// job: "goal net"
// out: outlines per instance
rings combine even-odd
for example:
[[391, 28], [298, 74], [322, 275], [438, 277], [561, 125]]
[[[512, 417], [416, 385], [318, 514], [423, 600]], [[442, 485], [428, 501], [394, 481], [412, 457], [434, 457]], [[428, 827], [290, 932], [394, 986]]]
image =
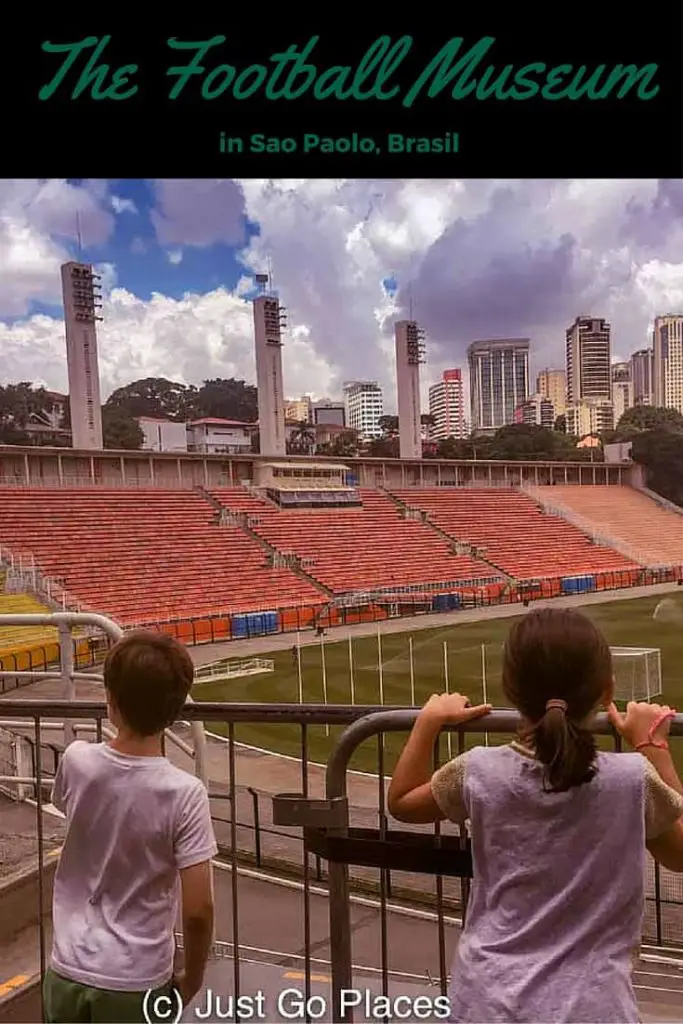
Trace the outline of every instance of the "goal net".
[[619, 701], [635, 701], [650, 700], [662, 694], [661, 653], [659, 649], [627, 647], [617, 647], [611, 649], [615, 681], [615, 699]]

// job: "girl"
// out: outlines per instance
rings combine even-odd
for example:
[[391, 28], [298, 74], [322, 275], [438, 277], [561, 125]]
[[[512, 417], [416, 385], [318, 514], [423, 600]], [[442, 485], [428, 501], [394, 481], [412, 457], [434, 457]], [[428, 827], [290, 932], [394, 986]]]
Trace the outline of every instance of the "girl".
[[[433, 748], [442, 726], [462, 723], [489, 713], [490, 706], [473, 707], [459, 694], [432, 696], [420, 713], [393, 776], [388, 797], [389, 812], [403, 822], [470, 821], [474, 876], [466, 922], [459, 940], [450, 986], [452, 1022], [638, 1023], [639, 1016], [631, 980], [632, 955], [640, 943], [644, 905], [645, 847], [664, 867], [683, 873], [683, 790], [668, 749], [667, 735], [674, 710], [656, 705], [629, 703], [625, 717], [614, 708], [611, 655], [604, 637], [588, 618], [570, 609], [544, 609], [530, 613], [512, 626], [503, 653], [503, 691], [522, 717], [519, 740], [505, 746], [473, 748], [431, 774]], [[607, 706], [611, 723], [636, 752], [619, 754], [597, 752], [589, 725], [598, 707]]]

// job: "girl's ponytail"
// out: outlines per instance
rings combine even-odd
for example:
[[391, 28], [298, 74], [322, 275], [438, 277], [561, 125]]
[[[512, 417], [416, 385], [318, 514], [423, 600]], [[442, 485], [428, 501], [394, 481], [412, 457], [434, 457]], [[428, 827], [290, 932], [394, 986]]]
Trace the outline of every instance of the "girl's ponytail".
[[566, 702], [558, 700], [551, 700], [547, 702], [545, 714], [535, 725], [531, 738], [538, 758], [545, 767], [545, 787], [547, 791], [562, 792], [590, 781], [595, 773], [594, 763], [596, 752], [595, 739], [590, 731], [572, 721], [568, 716], [568, 708]]
[[503, 689], [506, 696], [523, 716], [522, 737], [530, 743], [544, 768], [544, 786], [548, 791], [562, 792], [591, 781], [595, 773], [596, 746], [590, 729], [591, 719], [598, 706], [610, 697], [613, 685], [613, 670], [610, 649], [604, 637], [592, 621], [571, 608], [546, 608], [531, 612], [517, 620], [510, 629], [504, 650], [503, 663]]

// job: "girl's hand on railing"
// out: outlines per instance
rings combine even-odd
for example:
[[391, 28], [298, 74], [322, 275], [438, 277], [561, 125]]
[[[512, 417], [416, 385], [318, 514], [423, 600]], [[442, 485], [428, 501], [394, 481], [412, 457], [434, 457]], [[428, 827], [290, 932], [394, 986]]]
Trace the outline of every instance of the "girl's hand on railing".
[[458, 693], [443, 693], [432, 695], [419, 713], [420, 718], [440, 727], [448, 724], [455, 725], [484, 716], [492, 710], [492, 705], [488, 704], [472, 706], [468, 698]]
[[676, 709], [652, 703], [631, 701], [627, 705], [625, 714], [620, 713], [613, 702], [607, 709], [608, 718], [615, 729], [635, 751], [648, 746], [666, 748], [670, 729], [671, 719], [676, 715]]

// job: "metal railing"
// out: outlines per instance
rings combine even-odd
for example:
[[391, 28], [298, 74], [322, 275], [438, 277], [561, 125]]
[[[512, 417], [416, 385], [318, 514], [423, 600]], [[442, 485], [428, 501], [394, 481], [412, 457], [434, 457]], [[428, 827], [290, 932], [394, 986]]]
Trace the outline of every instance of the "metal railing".
[[50, 605], [67, 610], [79, 611], [84, 610], [82, 603], [65, 589], [61, 582], [44, 574], [37, 564], [34, 555], [29, 552], [15, 552], [0, 543], [0, 568], [4, 565], [6, 569], [5, 589], [7, 593], [24, 593], [28, 590], [44, 600]]
[[[227, 970], [233, 995], [249, 991], [249, 964], [278, 964], [291, 975], [299, 972], [303, 993], [308, 999], [323, 977], [331, 979], [333, 1005], [339, 1005], [340, 992], [374, 978], [384, 994], [405, 985], [419, 985], [446, 994], [451, 950], [466, 910], [469, 884], [465, 836], [453, 825], [395, 832], [390, 826], [384, 793], [396, 750], [395, 735], [412, 727], [417, 710], [321, 705], [190, 703], [182, 713], [189, 722], [224, 726], [226, 738], [211, 743], [205, 765], [220, 853], [215, 869], [218, 915], [213, 969], [222, 971], [220, 987], [225, 992]], [[683, 951], [683, 887], [680, 877], [648, 864], [644, 942], [660, 948], [644, 953], [656, 964]], [[64, 722], [80, 733], [83, 724], [99, 741], [107, 735], [106, 706], [97, 701], [0, 700], [0, 721], [24, 722], [30, 729], [36, 753], [45, 747], [45, 724]], [[485, 728], [491, 738], [514, 734], [519, 720], [513, 711], [496, 711], [485, 719], [441, 737], [434, 764], [461, 751]], [[265, 736], [281, 729], [297, 739], [298, 757], [285, 759], [244, 749], [238, 736], [243, 725], [259, 724]], [[50, 780], [38, 752], [33, 776], [16, 780], [34, 785], [38, 863], [43, 864], [48, 848], [45, 837]], [[310, 748], [327, 727], [338, 741], [326, 768], [310, 763]], [[369, 743], [376, 758], [374, 775], [355, 773], [358, 752], [364, 750], [366, 768]], [[48, 952], [45, 918], [40, 917], [38, 932], [40, 970], [45, 970]], [[255, 791], [261, 795], [260, 812], [268, 821], [245, 823]], [[257, 870], [249, 846], [267, 841]], [[603, 715], [595, 728], [602, 737], [612, 733]], [[275, 898], [288, 907], [274, 920], [271, 908]], [[683, 715], [672, 724], [673, 735], [683, 735]], [[47, 883], [39, 880], [37, 898], [42, 907]], [[363, 908], [364, 931], [358, 935], [359, 908]], [[351, 1020], [350, 1013], [333, 1019]], [[255, 785], [244, 786], [244, 775]], [[415, 929], [422, 936], [416, 946]]]
[[[386, 806], [386, 785], [401, 742], [397, 734], [411, 729], [417, 709], [358, 706], [189, 702], [182, 711], [193, 743], [184, 742], [182, 724], [167, 734], [167, 756], [186, 769], [196, 771], [208, 785], [220, 854], [214, 865], [217, 913], [216, 936], [206, 985], [237, 996], [253, 989], [253, 969], [284, 972], [280, 977], [300, 981], [305, 1007], [322, 986], [331, 985], [333, 1005], [339, 1007], [342, 989], [375, 987], [385, 994], [402, 990], [446, 993], [451, 952], [466, 913], [471, 870], [466, 831], [447, 823], [430, 829], [393, 829]], [[7, 616], [15, 623], [57, 625], [63, 652], [58, 676], [64, 681], [63, 700], [0, 699], [0, 728], [30, 738], [32, 753], [23, 775], [18, 761], [0, 782], [18, 787], [35, 807], [35, 849], [38, 861], [35, 890], [36, 983], [46, 970], [50, 922], [44, 912], [54, 861], [48, 854], [59, 844], [62, 825], [50, 803], [51, 784], [60, 750], [74, 735], [101, 740], [111, 734], [104, 701], [73, 700], [75, 681], [98, 678], [74, 672], [71, 628], [89, 625], [117, 640], [121, 628], [104, 617], [62, 613], [51, 616]], [[683, 997], [677, 963], [683, 960], [683, 878], [659, 868], [648, 857], [642, 956], [635, 986], [640, 995], [657, 990], [675, 1003]], [[485, 719], [442, 734], [435, 750], [435, 765], [461, 752], [484, 730], [492, 743], [514, 735], [520, 720], [513, 711], [495, 711]], [[258, 726], [263, 750], [243, 744], [245, 726]], [[598, 717], [595, 732], [620, 747], [604, 715]], [[313, 764], [312, 753], [333, 744], [327, 765]], [[203, 724], [226, 734], [206, 742]], [[683, 715], [671, 723], [673, 736], [683, 736]], [[352, 1020], [350, 1009], [333, 1016], [334, 1021]], [[289, 757], [268, 752], [287, 748]], [[317, 1019], [307, 1011], [297, 1019]]]

